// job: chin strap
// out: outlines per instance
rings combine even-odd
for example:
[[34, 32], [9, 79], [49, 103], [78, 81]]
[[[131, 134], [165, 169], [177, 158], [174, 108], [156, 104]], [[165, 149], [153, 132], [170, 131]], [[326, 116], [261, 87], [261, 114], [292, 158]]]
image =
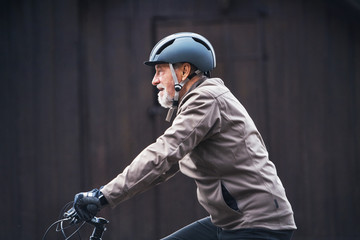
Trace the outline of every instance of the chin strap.
[[185, 80], [180, 83], [178, 81], [174, 68], [172, 63], [169, 63], [169, 66], [171, 71], [172, 77], [174, 81], [175, 94], [173, 100], [173, 104], [171, 108], [169, 110], [166, 117], [166, 121], [170, 122], [171, 119], [174, 112], [178, 106], [179, 102], [179, 93], [184, 85], [191, 79], [195, 76], [201, 73], [201, 71], [200, 70], [196, 70], [193, 74], [189, 75]]

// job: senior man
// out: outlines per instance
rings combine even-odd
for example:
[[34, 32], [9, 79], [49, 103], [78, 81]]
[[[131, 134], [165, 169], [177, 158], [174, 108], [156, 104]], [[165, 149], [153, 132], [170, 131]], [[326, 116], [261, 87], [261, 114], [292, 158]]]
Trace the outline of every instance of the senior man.
[[99, 190], [96, 189], [90, 192], [80, 193], [75, 196], [74, 207], [83, 220], [93, 217], [101, 207], [108, 205], [114, 207], [126, 200], [166, 180], [180, 172], [195, 180], [197, 187], [197, 196], [200, 203], [209, 214], [209, 217], [201, 219], [162, 239], [169, 240], [217, 240], [244, 239], [289, 240], [296, 228], [291, 206], [286, 196], [284, 188], [277, 174], [275, 166], [270, 160], [263, 140], [253, 121], [244, 107], [219, 78], [211, 78], [210, 73], [216, 66], [216, 59], [213, 47], [205, 37], [195, 33], [183, 32], [167, 36], [155, 45], [146, 64], [155, 68], [155, 74], [151, 83], [159, 90], [158, 99], [161, 106], [169, 109], [167, 120], [174, 119], [170, 127], [152, 144], [147, 147], [115, 178]]

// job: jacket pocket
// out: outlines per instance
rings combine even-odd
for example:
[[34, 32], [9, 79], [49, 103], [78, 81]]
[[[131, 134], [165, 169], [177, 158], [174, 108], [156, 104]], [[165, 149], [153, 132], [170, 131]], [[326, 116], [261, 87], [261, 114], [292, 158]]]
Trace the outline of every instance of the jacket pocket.
[[238, 207], [236, 199], [232, 196], [223, 184], [221, 181], [221, 187], [222, 193], [224, 200], [227, 205], [227, 206], [236, 211], [238, 212], [241, 210]]

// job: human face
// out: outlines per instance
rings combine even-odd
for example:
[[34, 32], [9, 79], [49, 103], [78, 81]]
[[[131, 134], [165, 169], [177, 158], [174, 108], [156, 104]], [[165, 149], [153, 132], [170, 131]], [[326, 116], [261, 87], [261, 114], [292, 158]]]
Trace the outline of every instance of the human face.
[[170, 64], [159, 64], [155, 65], [155, 71], [156, 71], [152, 81], [152, 85], [156, 86], [159, 91], [158, 96], [158, 100], [161, 106], [165, 108], [169, 108], [172, 106], [173, 100], [175, 94], [174, 83], [169, 65]]

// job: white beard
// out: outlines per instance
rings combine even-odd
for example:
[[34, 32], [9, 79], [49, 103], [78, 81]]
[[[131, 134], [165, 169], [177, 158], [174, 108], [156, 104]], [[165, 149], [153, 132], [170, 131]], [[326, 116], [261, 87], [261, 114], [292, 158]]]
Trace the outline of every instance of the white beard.
[[161, 92], [158, 93], [158, 101], [161, 106], [165, 108], [171, 108], [173, 104], [173, 98], [168, 95], [167, 90], [168, 89], [164, 89], [162, 92], [162, 97], [160, 94]]

